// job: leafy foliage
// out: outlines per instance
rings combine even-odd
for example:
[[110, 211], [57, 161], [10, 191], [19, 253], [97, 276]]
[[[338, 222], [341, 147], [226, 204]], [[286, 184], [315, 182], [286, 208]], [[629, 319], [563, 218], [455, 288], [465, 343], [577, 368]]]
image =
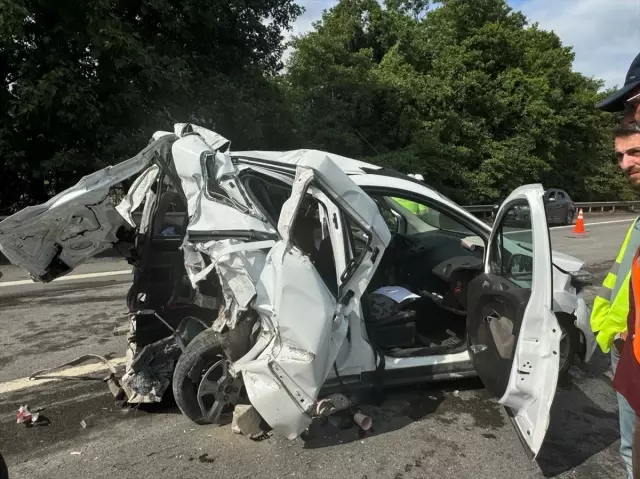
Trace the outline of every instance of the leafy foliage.
[[[282, 33], [302, 11], [292, 0], [98, 0], [61, 3], [53, 0], [0, 0], [0, 77], [3, 82], [0, 97], [0, 149], [3, 159], [0, 174], [5, 181], [0, 190], [0, 204], [3, 211], [9, 211], [30, 203], [41, 202], [95, 169], [131, 156], [144, 146], [154, 131], [170, 127], [174, 122], [195, 120], [204, 125], [216, 128], [231, 139], [246, 140], [245, 146], [287, 147], [287, 118], [292, 118], [284, 104], [280, 89], [269, 80], [282, 68], [281, 59], [284, 48]], [[271, 123], [273, 118], [284, 121], [285, 129], [279, 130]]]
[[629, 199], [634, 196], [612, 160], [611, 116], [594, 110], [602, 83], [572, 71], [573, 53], [554, 33], [544, 31], [500, 0], [446, 0], [433, 4], [427, 0], [344, 0], [324, 13], [311, 32], [293, 40], [293, 49], [283, 73], [281, 59], [286, 46], [283, 35], [302, 10], [293, 0], [100, 0], [59, 3], [51, 0], [0, 0], [0, 147], [1, 161], [0, 211], [4, 213], [44, 200], [77, 181], [80, 176], [133, 155], [145, 145], [153, 131], [169, 128], [175, 122], [192, 121], [214, 129], [231, 139], [235, 148], [319, 148], [412, 173], [421, 173], [432, 185], [462, 204], [493, 202], [521, 184], [540, 181], [549, 187], [561, 187], [578, 200]]
[[572, 71], [573, 52], [556, 35], [529, 24], [521, 13], [512, 11], [504, 0], [444, 0], [428, 12], [426, 2], [389, 0], [382, 6], [374, 0], [344, 0], [326, 13], [313, 31], [295, 41], [296, 49], [289, 62], [287, 77], [304, 139], [313, 146], [360, 158], [408, 172], [419, 172], [436, 188], [454, 192], [454, 199], [467, 204], [494, 201], [521, 184], [541, 181], [547, 186], [566, 188], [574, 198], [585, 199], [628, 197], [630, 193], [623, 177], [611, 163], [610, 116], [594, 110], [602, 83]]

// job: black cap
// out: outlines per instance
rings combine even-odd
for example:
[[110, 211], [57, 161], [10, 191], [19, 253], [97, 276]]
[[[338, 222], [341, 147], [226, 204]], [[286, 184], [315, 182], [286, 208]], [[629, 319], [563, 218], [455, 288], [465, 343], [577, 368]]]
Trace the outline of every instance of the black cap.
[[597, 106], [598, 109], [609, 112], [618, 112], [624, 110], [624, 103], [627, 98], [627, 96], [631, 91], [640, 86], [640, 54], [638, 54], [632, 62], [627, 73], [624, 85], [623, 87], [612, 94], [599, 104]]

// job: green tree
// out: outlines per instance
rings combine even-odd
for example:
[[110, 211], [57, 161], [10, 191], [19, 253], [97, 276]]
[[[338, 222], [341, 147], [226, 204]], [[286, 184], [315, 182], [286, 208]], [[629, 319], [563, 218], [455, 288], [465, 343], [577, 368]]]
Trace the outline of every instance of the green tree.
[[494, 201], [521, 184], [542, 181], [546, 186], [565, 188], [576, 199], [611, 198], [612, 193], [623, 197], [629, 193], [620, 174], [611, 165], [610, 116], [594, 110], [602, 83], [572, 70], [573, 53], [554, 33], [541, 30], [537, 25], [528, 25], [524, 15], [513, 11], [504, 0], [444, 0], [427, 12], [427, 2], [387, 0], [384, 6], [373, 0], [343, 0], [325, 14], [310, 33], [297, 39], [288, 67], [287, 80], [304, 141], [316, 147], [358, 157], [406, 172], [421, 172], [428, 183], [453, 195], [453, 199], [466, 204]]
[[[241, 142], [238, 147], [284, 147], [291, 142], [292, 118], [273, 77], [281, 68], [281, 58], [284, 48], [282, 33], [302, 11], [292, 0], [240, 0], [218, 1], [192, 0], [106, 0], [67, 2], [48, 0], [0, 0], [0, 71], [3, 84], [0, 96], [0, 153], [3, 158], [0, 174], [5, 181], [0, 188], [0, 208], [5, 211], [44, 200], [98, 167], [131, 156], [145, 144], [154, 130], [171, 128], [173, 122], [195, 120]], [[284, 125], [283, 129], [274, 128], [274, 119]]]

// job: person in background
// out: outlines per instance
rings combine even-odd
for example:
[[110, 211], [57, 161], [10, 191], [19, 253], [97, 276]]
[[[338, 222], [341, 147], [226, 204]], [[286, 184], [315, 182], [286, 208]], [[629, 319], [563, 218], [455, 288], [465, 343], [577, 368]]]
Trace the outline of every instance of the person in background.
[[[426, 214], [430, 211], [427, 206], [407, 199], [397, 197], [393, 197], [394, 201], [417, 216], [421, 216]], [[408, 176], [424, 183], [424, 177], [420, 174], [409, 174]]]
[[[631, 312], [630, 285], [632, 266], [636, 252], [640, 246], [640, 224], [637, 218], [629, 228], [611, 269], [604, 279], [602, 286], [594, 301], [591, 319], [591, 327], [596, 335], [596, 339], [603, 352], [610, 353], [613, 373], [619, 379], [618, 370], [620, 358], [628, 336], [627, 320]], [[632, 126], [640, 117], [640, 53], [630, 65], [623, 87], [612, 94], [596, 107], [602, 110], [613, 113], [624, 113], [622, 124], [615, 133], [616, 153], [618, 164], [628, 178], [633, 187], [640, 190], [640, 177], [637, 173], [640, 169], [640, 158], [633, 146], [637, 143], [640, 147], [640, 133]], [[636, 412], [623, 393], [617, 392], [621, 441], [620, 454], [625, 464], [629, 478], [633, 478], [633, 446], [636, 427]]]

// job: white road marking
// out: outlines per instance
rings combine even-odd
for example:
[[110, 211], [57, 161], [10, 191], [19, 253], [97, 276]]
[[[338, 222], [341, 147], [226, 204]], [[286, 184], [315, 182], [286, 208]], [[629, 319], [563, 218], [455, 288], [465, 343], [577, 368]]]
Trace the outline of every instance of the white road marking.
[[[37, 386], [54, 381], [59, 381], [59, 379], [39, 379], [31, 380], [27, 377], [13, 380], [6, 382], [0, 384], [0, 395]], [[58, 376], [82, 376], [96, 372], [108, 370], [107, 366], [103, 363], [93, 363], [84, 365], [71, 367], [51, 374]], [[126, 357], [108, 359], [113, 366], [119, 366], [126, 363]]]
[[[98, 272], [63, 276], [52, 281], [55, 282], [94, 278], [103, 277], [123, 275], [127, 275], [132, 273], [132, 270], [123, 270], [117, 271]], [[27, 280], [21, 280], [0, 282], [0, 287], [18, 286], [22, 285], [33, 284], [39, 284], [29, 279]]]

